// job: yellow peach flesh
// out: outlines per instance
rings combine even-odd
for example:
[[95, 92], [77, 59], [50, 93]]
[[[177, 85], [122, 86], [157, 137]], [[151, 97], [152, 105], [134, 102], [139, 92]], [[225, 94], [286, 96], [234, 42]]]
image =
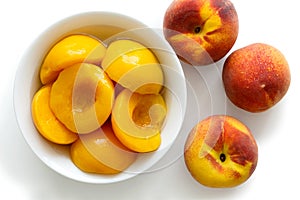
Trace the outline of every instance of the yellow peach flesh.
[[77, 167], [83, 171], [90, 173], [107, 174], [116, 174], [126, 170], [132, 163], [136, 160], [137, 154], [131, 151], [122, 144], [115, 136], [112, 130], [110, 123], [105, 123], [101, 128], [89, 134], [81, 135], [79, 139], [71, 145], [70, 152], [71, 158], [74, 163]]
[[114, 88], [113, 84], [102, 69], [92, 64], [80, 63], [67, 68], [61, 72], [58, 78], [53, 84], [50, 99], [50, 106], [57, 118], [68, 128], [74, 132], [81, 133], [88, 133], [97, 129], [107, 120], [111, 113], [114, 97]]
[[157, 59], [153, 53], [147, 48], [141, 44], [137, 42], [129, 40], [118, 40], [113, 42], [108, 46], [106, 55], [103, 59], [102, 66], [105, 71], [109, 76], [113, 80], [124, 87], [129, 89], [134, 92], [137, 92], [143, 94], [158, 94], [161, 90], [163, 83], [164, 79], [162, 70], [160, 65]]
[[41, 67], [40, 74], [40, 79], [43, 84], [52, 83], [58, 76], [61, 71], [66, 68], [74, 64], [82, 62], [97, 64], [99, 64], [104, 56], [106, 51], [106, 47], [98, 40], [92, 37], [85, 35], [72, 35], [62, 39], [56, 43], [46, 55]]
[[32, 101], [32, 115], [33, 121], [40, 134], [48, 140], [54, 143], [59, 144], [69, 144], [74, 142], [78, 137], [79, 136], [75, 133], [66, 128], [55, 116], [50, 108], [49, 101], [50, 97], [50, 93], [52, 85], [45, 85], [36, 92]]
[[123, 144], [134, 151], [139, 152], [148, 152], [156, 150], [160, 145], [161, 141], [160, 130], [166, 114], [166, 106], [164, 100], [161, 95], [147, 94], [149, 95], [142, 95], [137, 93], [133, 93], [127, 89], [124, 89], [118, 96], [115, 102], [112, 112], [111, 120], [113, 129], [116, 135]]

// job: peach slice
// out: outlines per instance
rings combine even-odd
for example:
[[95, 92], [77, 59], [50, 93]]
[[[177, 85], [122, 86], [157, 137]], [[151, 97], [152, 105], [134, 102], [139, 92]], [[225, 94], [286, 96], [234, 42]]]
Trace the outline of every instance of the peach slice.
[[96, 65], [84, 63], [78, 63], [67, 68], [62, 71], [57, 79], [53, 84], [50, 97], [50, 106], [57, 118], [68, 128], [73, 132], [82, 133], [88, 133], [97, 129], [107, 120], [110, 115], [114, 99], [114, 86], [112, 82], [103, 70]]
[[89, 134], [81, 135], [77, 141], [71, 145], [70, 152], [71, 158], [74, 164], [80, 169], [85, 172], [93, 173], [106, 174], [116, 174], [127, 169], [136, 159], [137, 153], [131, 151], [122, 144], [115, 136], [111, 127], [110, 122], [104, 124], [101, 128]]
[[76, 140], [78, 139], [78, 134], [72, 132], [63, 125], [55, 116], [50, 108], [49, 103], [50, 93], [52, 85], [46, 85], [39, 89], [35, 95], [34, 96], [32, 102], [32, 115], [33, 121], [40, 134], [45, 138], [50, 141], [57, 144], [68, 144], [72, 143]]
[[106, 47], [98, 40], [90, 36], [86, 35], [72, 35], [63, 39], [54, 45], [47, 54], [42, 64], [40, 72], [40, 78], [42, 83], [45, 84], [52, 82], [57, 78], [59, 73], [64, 69], [76, 63], [83, 62], [91, 63], [99, 65], [106, 52]]
[[129, 89], [134, 92], [137, 92], [143, 94], [158, 94], [161, 90], [163, 83], [164, 79], [162, 70], [160, 65], [157, 59], [151, 50], [139, 43], [131, 40], [121, 39], [123, 40], [117, 40], [110, 43], [107, 49], [107, 52], [103, 59], [102, 66], [112, 80], [116, 81], [116, 82], [124, 87]]
[[161, 138], [160, 133], [163, 122], [166, 115], [166, 106], [165, 102], [163, 98], [160, 94], [147, 94], [143, 95], [138, 93], [132, 93], [129, 89], [124, 89], [117, 97], [113, 108], [111, 117], [112, 125], [115, 134], [120, 141], [126, 146], [130, 149], [137, 152], [150, 152], [158, 149], [161, 143]]

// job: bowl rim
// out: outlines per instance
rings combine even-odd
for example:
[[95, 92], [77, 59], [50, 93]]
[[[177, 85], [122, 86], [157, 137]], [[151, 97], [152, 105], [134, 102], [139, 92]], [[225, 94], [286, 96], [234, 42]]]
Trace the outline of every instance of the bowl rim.
[[[37, 36], [25, 50], [18, 63], [17, 69], [15, 73], [13, 91], [13, 103], [15, 115], [17, 121], [18, 127], [22, 135], [26, 142], [37, 157], [47, 166], [59, 174], [70, 179], [86, 183], [104, 184], [117, 182], [126, 180], [133, 177], [141, 173], [122, 173], [123, 177], [121, 179], [117, 176], [113, 175], [107, 175], [110, 177], [109, 181], [98, 181], [102, 178], [96, 179], [97, 180], [89, 178], [90, 175], [88, 173], [86, 180], [81, 177], [73, 176], [71, 172], [67, 174], [63, 172], [61, 168], [50, 161], [39, 151], [37, 146], [33, 146], [32, 143], [33, 136], [30, 137], [30, 135], [25, 133], [26, 130], [29, 130], [33, 127], [23, 122], [23, 119], [29, 116], [24, 117], [22, 113], [18, 112], [23, 109], [21, 108], [25, 106], [30, 107], [30, 115], [31, 114], [31, 107], [30, 102], [25, 102], [25, 104], [20, 100], [21, 94], [16, 91], [22, 90], [22, 88], [27, 81], [28, 80], [19, 78], [27, 75], [22, 73], [27, 71], [22, 67], [23, 61], [27, 60], [27, 56], [31, 54], [32, 49], [37, 48], [36, 44], [37, 46], [41, 42], [42, 38], [46, 37], [50, 34], [59, 35], [62, 37], [66, 33], [63, 29], [57, 30], [57, 28], [67, 24], [68, 25], [67, 30], [75, 30], [75, 25], [69, 24], [70, 21], [78, 20], [76, 24], [80, 24], [80, 21], [90, 19], [94, 17], [104, 16], [108, 16], [112, 17], [116, 20], [122, 18], [128, 21], [130, 27], [135, 28], [150, 28], [143, 23], [133, 18], [123, 14], [113, 12], [101, 11], [92, 11], [90, 12], [85, 12], [69, 16], [65, 18], [59, 20], [47, 28]], [[176, 68], [177, 72], [184, 78], [182, 89], [183, 87], [183, 98], [180, 99], [180, 101], [182, 112], [182, 119], [178, 129], [178, 133], [175, 134], [178, 135], [182, 127], [186, 110], [187, 98], [187, 88], [184, 73], [182, 68]], [[177, 66], [181, 66], [180, 62], [173, 50], [169, 44], [165, 39], [165, 43], [163, 44], [167, 51], [174, 53], [172, 56]], [[33, 99], [31, 94], [25, 94], [25, 98]], [[165, 153], [155, 162], [157, 162], [167, 153]], [[155, 163], [152, 164], [148, 169], [152, 167]], [[36, 61], [36, 65], [41, 62]], [[29, 120], [32, 120], [31, 115]], [[32, 83], [30, 83], [30, 89]], [[93, 25], [94, 23], [89, 24]], [[45, 141], [43, 137], [42, 139]]]

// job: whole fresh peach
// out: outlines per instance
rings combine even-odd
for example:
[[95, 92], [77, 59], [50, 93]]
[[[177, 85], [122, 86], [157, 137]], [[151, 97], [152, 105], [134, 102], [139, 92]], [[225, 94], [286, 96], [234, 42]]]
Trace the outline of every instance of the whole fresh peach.
[[258, 159], [258, 148], [254, 137], [246, 126], [242, 122], [230, 116], [222, 115], [215, 115], [207, 118], [198, 123], [192, 130], [189, 135], [185, 144], [185, 149], [184, 156], [186, 165], [193, 178], [200, 183], [208, 187], [215, 187], [220, 188], [237, 186], [245, 182], [252, 174], [256, 168]]
[[229, 0], [174, 0], [166, 11], [163, 24], [164, 32], [165, 37], [174, 49], [178, 56], [193, 65], [205, 65], [210, 64], [219, 60], [227, 54], [234, 44], [237, 38], [239, 25], [238, 20], [238, 16], [234, 6]]
[[235, 51], [225, 60], [222, 77], [226, 93], [229, 99], [237, 106], [249, 112], [259, 112], [264, 111], [272, 107], [282, 99], [288, 90], [290, 83], [291, 77], [288, 63], [283, 54], [277, 49], [269, 45], [261, 43], [255, 43]]

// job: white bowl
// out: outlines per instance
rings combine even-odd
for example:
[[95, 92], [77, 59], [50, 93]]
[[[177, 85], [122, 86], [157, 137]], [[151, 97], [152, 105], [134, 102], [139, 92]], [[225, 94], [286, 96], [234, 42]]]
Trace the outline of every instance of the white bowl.
[[[162, 31], [148, 28], [142, 23], [130, 17], [114, 13], [106, 12], [90, 12], [72, 16], [62, 20], [53, 25], [42, 33], [31, 45], [22, 57], [15, 77], [14, 96], [14, 104], [16, 116], [20, 129], [25, 139], [35, 154], [48, 166], [60, 174], [74, 180], [89, 183], [110, 183], [125, 180], [147, 171], [166, 154], [179, 133], [183, 122], [186, 105], [186, 97], [187, 93], [184, 75], [180, 62], [170, 46], [162, 35]], [[67, 35], [75, 33], [82, 33], [94, 35], [107, 42], [113, 38], [120, 37], [126, 37], [140, 42], [150, 48], [156, 55], [163, 67], [165, 79], [165, 86], [167, 89], [165, 96], [168, 111], [161, 134], [162, 138], [162, 143], [159, 149], [154, 152], [139, 155], [136, 161], [124, 172], [114, 175], [106, 175], [86, 173], [80, 170], [74, 165], [69, 156], [69, 150], [68, 146], [57, 145], [47, 141], [38, 133], [33, 123], [31, 115], [31, 102], [34, 94], [41, 86], [39, 78], [39, 70], [44, 57], [51, 47], [56, 42]]]

